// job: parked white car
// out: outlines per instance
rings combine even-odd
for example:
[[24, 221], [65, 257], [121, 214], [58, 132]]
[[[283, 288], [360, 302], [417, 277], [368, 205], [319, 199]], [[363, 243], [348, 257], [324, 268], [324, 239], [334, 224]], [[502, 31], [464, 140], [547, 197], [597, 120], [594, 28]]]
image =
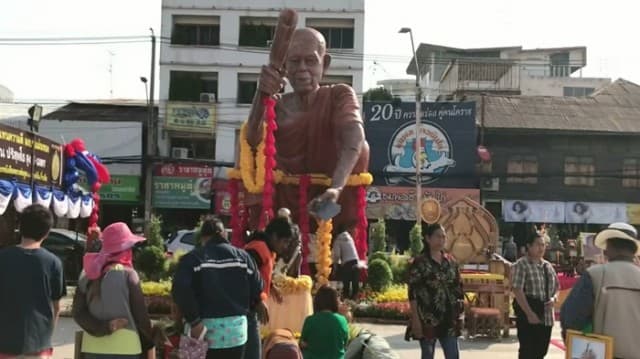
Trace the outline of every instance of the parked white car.
[[168, 239], [165, 243], [167, 250], [167, 254], [170, 255], [174, 253], [181, 252], [186, 253], [191, 251], [195, 247], [196, 241], [196, 230], [179, 230], [176, 234]]
[[[179, 230], [176, 234], [165, 241], [166, 251], [168, 255], [179, 252], [186, 253], [190, 252], [195, 247], [197, 238], [196, 237], [196, 230]], [[231, 238], [231, 229], [226, 229], [225, 232], [228, 239]]]

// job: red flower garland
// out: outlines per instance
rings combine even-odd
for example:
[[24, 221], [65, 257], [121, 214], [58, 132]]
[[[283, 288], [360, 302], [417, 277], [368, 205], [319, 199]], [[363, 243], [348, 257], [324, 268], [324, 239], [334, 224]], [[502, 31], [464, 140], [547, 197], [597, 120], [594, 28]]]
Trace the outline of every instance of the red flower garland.
[[88, 224], [88, 228], [92, 228], [97, 227], [98, 220], [99, 216], [99, 212], [100, 196], [97, 191], [93, 193], [92, 192], [93, 204], [92, 212], [89, 218]]
[[241, 215], [239, 205], [239, 184], [237, 179], [232, 179], [229, 181], [230, 203], [231, 207], [230, 209], [231, 217], [231, 221], [230, 225], [232, 229], [232, 239], [231, 243], [235, 246], [241, 248], [243, 247], [242, 234], [242, 230]]
[[262, 212], [260, 217], [259, 228], [264, 229], [267, 223], [273, 216], [274, 175], [274, 169], [276, 165], [275, 157], [276, 153], [275, 140], [275, 136], [274, 134], [277, 129], [275, 107], [276, 103], [274, 99], [270, 97], [263, 97], [263, 104], [265, 108], [265, 114], [264, 116], [267, 128], [267, 132], [265, 140], [265, 145], [264, 154], [266, 158], [265, 165], [265, 182], [263, 192]]
[[301, 270], [302, 274], [306, 274], [310, 273], [307, 260], [309, 253], [309, 238], [310, 228], [308, 211], [306, 210], [308, 202], [308, 193], [311, 182], [311, 177], [308, 175], [303, 175], [300, 177], [299, 188], [299, 209], [298, 211], [299, 215], [298, 222], [302, 236], [302, 257]]
[[357, 200], [358, 204], [358, 220], [357, 235], [356, 244], [358, 255], [360, 260], [365, 260], [367, 256], [368, 247], [367, 236], [367, 230], [368, 224], [366, 212], [366, 190], [365, 186], [360, 186], [357, 188], [358, 194]]

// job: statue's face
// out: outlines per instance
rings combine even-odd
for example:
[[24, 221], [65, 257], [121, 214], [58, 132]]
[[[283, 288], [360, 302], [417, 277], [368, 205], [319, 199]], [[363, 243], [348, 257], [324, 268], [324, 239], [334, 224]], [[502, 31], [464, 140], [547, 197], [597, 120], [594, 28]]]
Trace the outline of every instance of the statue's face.
[[295, 32], [287, 57], [286, 64], [287, 77], [295, 92], [305, 94], [313, 91], [318, 88], [324, 72], [325, 64], [325, 51], [316, 34], [308, 32]]

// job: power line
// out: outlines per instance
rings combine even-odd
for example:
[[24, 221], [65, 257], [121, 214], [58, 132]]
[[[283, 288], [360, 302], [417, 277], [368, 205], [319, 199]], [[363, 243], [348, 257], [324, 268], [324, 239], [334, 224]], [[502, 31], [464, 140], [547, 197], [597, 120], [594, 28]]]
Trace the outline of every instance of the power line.
[[[0, 46], [55, 46], [117, 44], [150, 43], [150, 36], [104, 36], [102, 37], [64, 37], [20, 38], [0, 38]], [[458, 56], [450, 58], [440, 58], [432, 60], [418, 60], [419, 65], [439, 64], [448, 65], [454, 60], [461, 62], [467, 60], [472, 64], [540, 66], [550, 65], [550, 63], [530, 62], [518, 59], [480, 59], [471, 56], [463, 57]], [[358, 52], [348, 49], [327, 49], [333, 57], [340, 59], [349, 59], [366, 61], [408, 63], [413, 56], [365, 53]], [[171, 38], [159, 36], [159, 43], [166, 45], [175, 45], [189, 47], [196, 49], [203, 48], [208, 48], [222, 50], [229, 50], [238, 52], [268, 55], [268, 48], [247, 47], [232, 43], [221, 43], [209, 46], [172, 44]], [[581, 61], [570, 61], [559, 66], [585, 66]]]

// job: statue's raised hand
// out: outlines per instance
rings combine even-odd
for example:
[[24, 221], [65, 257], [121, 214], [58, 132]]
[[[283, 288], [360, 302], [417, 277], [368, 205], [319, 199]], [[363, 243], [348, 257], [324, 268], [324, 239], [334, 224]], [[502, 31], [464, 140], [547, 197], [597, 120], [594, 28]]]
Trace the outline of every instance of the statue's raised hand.
[[259, 77], [258, 86], [258, 90], [263, 94], [268, 96], [272, 96], [278, 94], [285, 85], [284, 78], [283, 74], [278, 70], [272, 66], [268, 65], [269, 66], [263, 66]]

